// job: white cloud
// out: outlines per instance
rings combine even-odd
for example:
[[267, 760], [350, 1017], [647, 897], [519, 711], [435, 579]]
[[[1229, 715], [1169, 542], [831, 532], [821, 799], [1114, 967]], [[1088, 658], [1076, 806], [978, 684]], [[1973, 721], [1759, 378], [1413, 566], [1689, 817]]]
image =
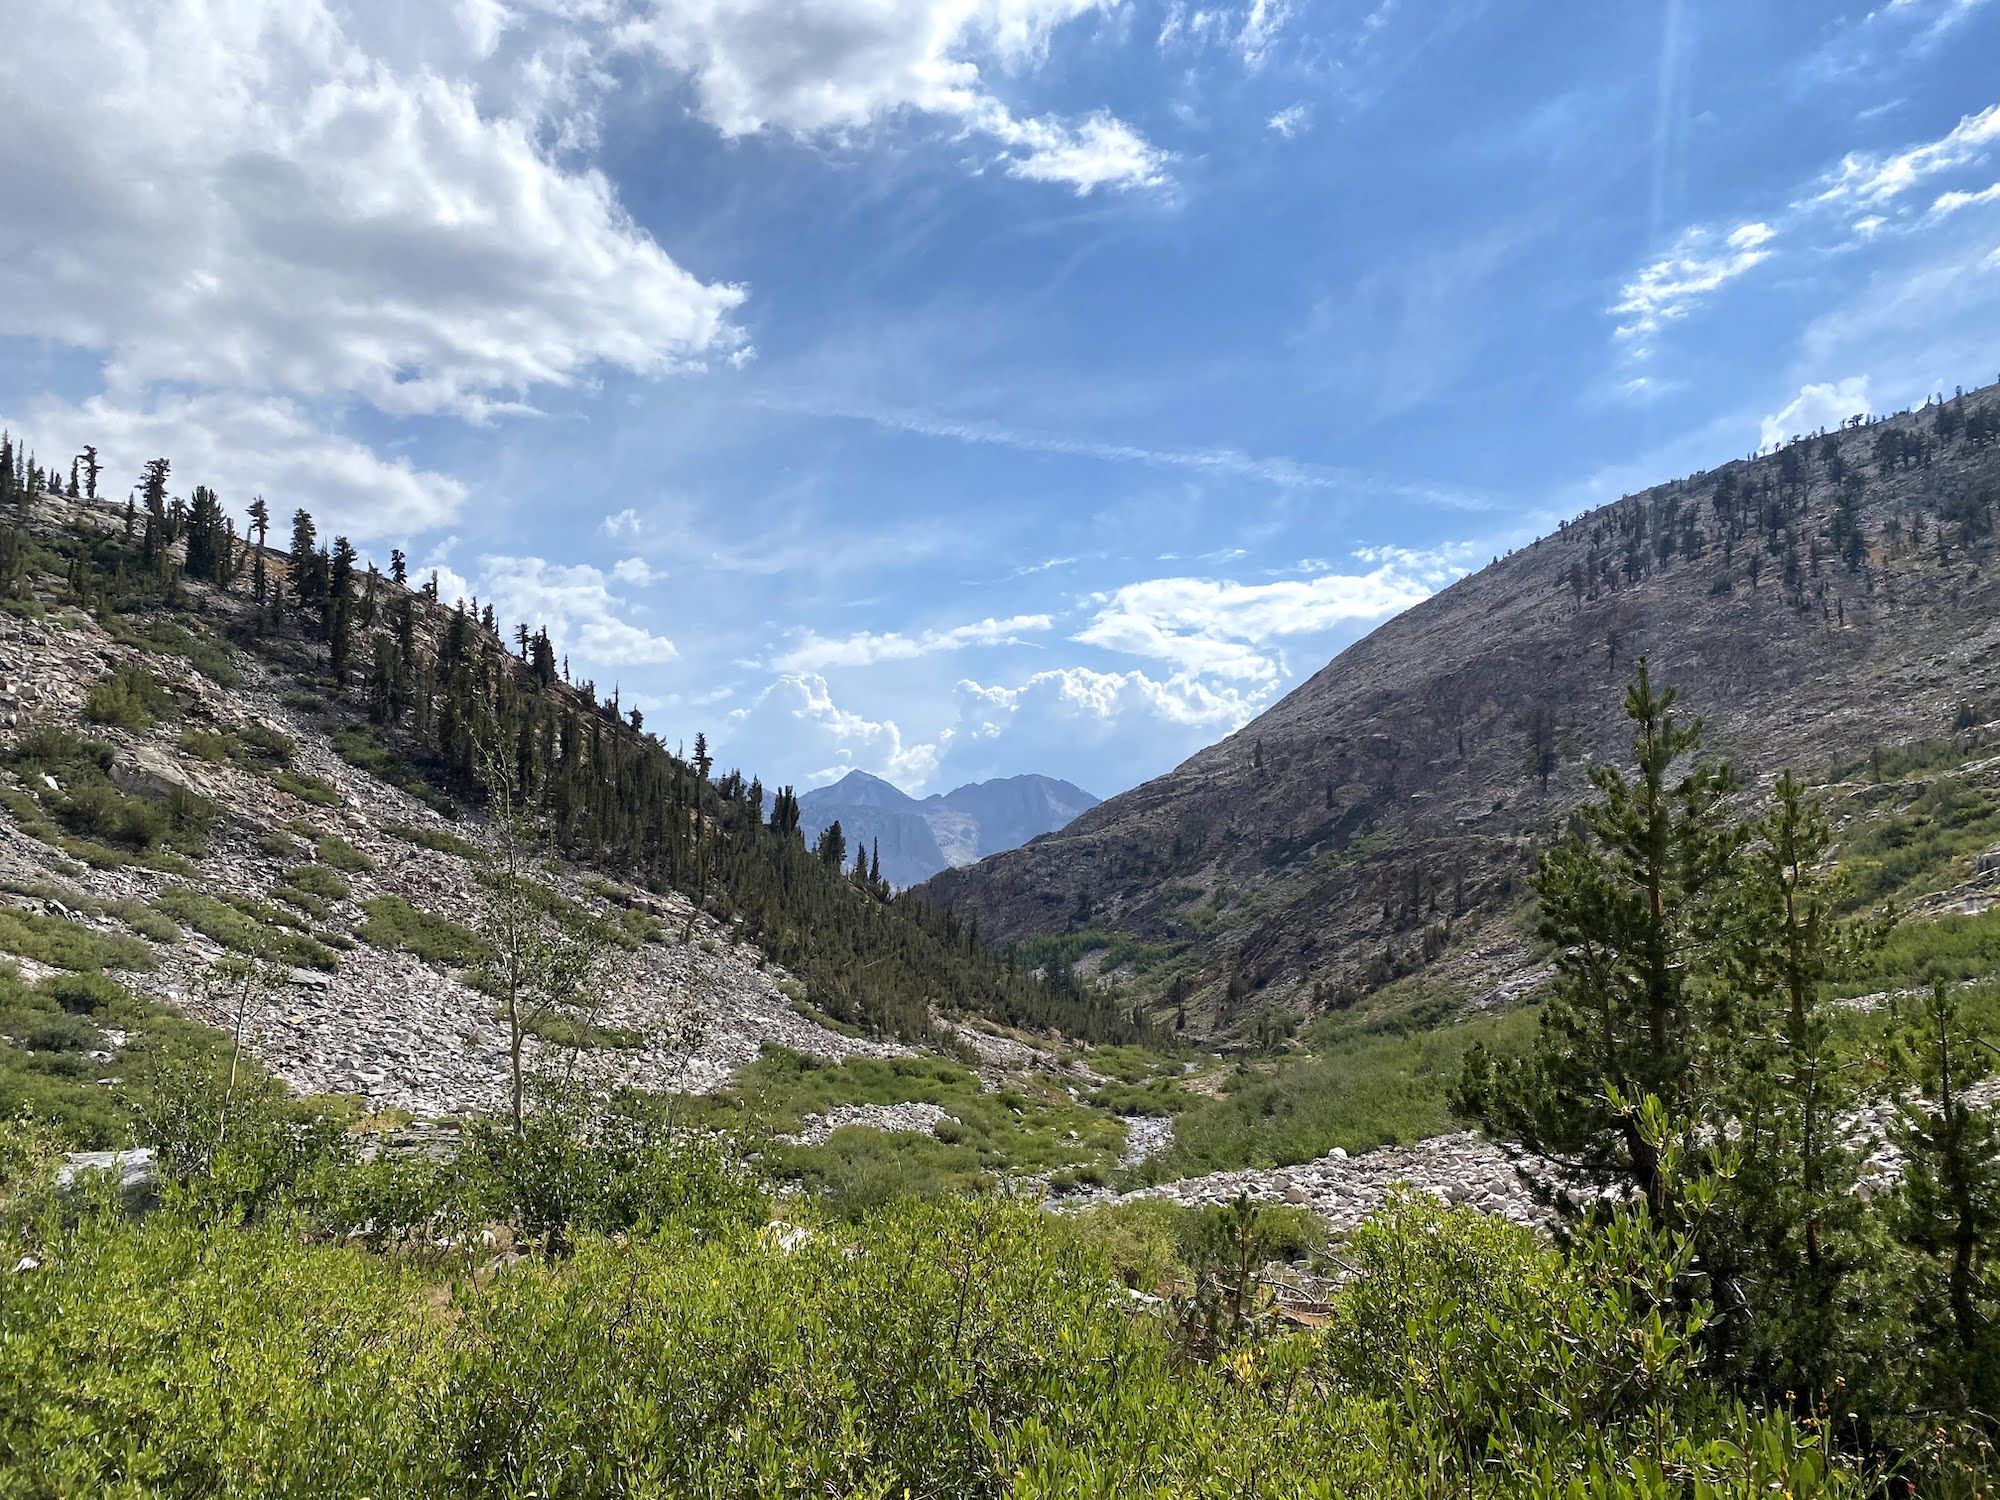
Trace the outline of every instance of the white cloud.
[[631, 608], [612, 591], [604, 573], [590, 565], [558, 565], [537, 557], [482, 555], [476, 584], [462, 584], [468, 591], [493, 604], [505, 630], [518, 620], [532, 629], [546, 625], [557, 648], [588, 669], [661, 664], [679, 655], [672, 641], [624, 618]]
[[842, 638], [826, 638], [808, 630], [792, 648], [774, 661], [775, 669], [792, 673], [811, 672], [833, 667], [870, 665], [884, 661], [902, 660], [975, 646], [1018, 643], [1024, 634], [1048, 631], [1054, 623], [1047, 613], [988, 619], [942, 630], [927, 630], [915, 635], [865, 632]]
[[1698, 227], [1686, 231], [1671, 251], [1640, 270], [1621, 290], [1621, 300], [1610, 310], [1622, 319], [1615, 331], [1622, 340], [1643, 341], [1666, 323], [1683, 317], [1709, 295], [1770, 258], [1777, 231], [1763, 222], [1748, 222], [1719, 238], [1714, 230]]
[[1073, 638], [1109, 650], [1168, 662], [1184, 674], [1265, 685], [1276, 683], [1285, 669], [1265, 648], [1290, 637], [1320, 634], [1352, 622], [1378, 620], [1416, 603], [1467, 570], [1461, 548], [1425, 553], [1392, 548], [1358, 550], [1357, 560], [1372, 565], [1366, 573], [1337, 573], [1258, 584], [1187, 577], [1160, 578], [1127, 585], [1099, 598], [1096, 616]]
[[1939, 195], [1932, 204], [1928, 214], [1933, 218], [1942, 218], [1958, 212], [1966, 208], [2000, 201], [2000, 183], [1996, 183], [1977, 191], [1952, 190]]
[[619, 581], [643, 587], [649, 585], [661, 576], [643, 558], [631, 557], [617, 561], [612, 568], [612, 576]]
[[1291, 105], [1271, 115], [1266, 127], [1286, 140], [1295, 139], [1311, 128], [1312, 112], [1310, 105], [1300, 102]]
[[358, 442], [321, 428], [298, 403], [279, 397], [256, 398], [210, 393], [197, 395], [166, 395], [129, 406], [100, 395], [75, 404], [50, 398], [32, 402], [13, 425], [50, 453], [74, 454], [86, 443], [97, 446], [108, 469], [102, 491], [114, 497], [138, 477], [142, 463], [161, 455], [170, 459], [177, 494], [204, 483], [218, 490], [230, 510], [240, 513], [256, 493], [266, 496], [276, 514], [303, 507], [313, 513], [323, 535], [346, 534], [358, 542], [406, 536], [449, 522], [467, 497], [463, 484], [448, 476], [415, 468], [407, 459], [385, 459]]
[[1247, 689], [1204, 682], [1195, 674], [1178, 672], [1160, 680], [1140, 671], [1106, 672], [1078, 666], [1034, 672], [1017, 687], [987, 686], [965, 680], [958, 685], [962, 722], [968, 722], [967, 738], [995, 738], [1022, 709], [1051, 711], [1070, 718], [1108, 724], [1136, 715], [1152, 717], [1180, 727], [1228, 730], [1249, 721], [1270, 698], [1272, 686]]
[[1857, 203], [1874, 207], [1889, 203], [1925, 179], [1983, 159], [1989, 147], [2000, 141], [2000, 103], [1963, 119], [1943, 137], [1887, 156], [1858, 152], [1847, 154], [1814, 201], [1821, 203]]
[[477, 419], [523, 404], [538, 387], [574, 385], [602, 365], [649, 375], [692, 368], [742, 345], [730, 318], [744, 292], [690, 276], [630, 219], [602, 174], [562, 164], [542, 142], [553, 121], [493, 107], [463, 55], [401, 65], [356, 39], [368, 20], [318, 0], [235, 0], [213, 4], [78, 0], [11, 15], [0, 70], [10, 120], [0, 139], [0, 194], [37, 207], [0, 227], [0, 332], [44, 337], [103, 355], [110, 391], [125, 394], [160, 383], [364, 400], [389, 413], [447, 412]]
[[1162, 181], [1165, 157], [1129, 126], [1101, 111], [1072, 124], [1052, 117], [1019, 117], [991, 91], [982, 65], [991, 61], [1001, 73], [1033, 67], [1044, 58], [1058, 29], [1082, 16], [1114, 9], [1117, 0], [657, 0], [619, 30], [620, 42], [650, 55], [689, 81], [698, 115], [728, 137], [774, 129], [807, 137], [842, 137], [910, 113], [932, 116], [1000, 144], [1011, 176], [1068, 184], [1079, 193], [1154, 185]]
[[754, 747], [783, 746], [790, 762], [814, 767], [806, 779], [812, 784], [831, 782], [852, 769], [863, 769], [913, 791], [920, 789], [936, 770], [942, 749], [939, 743], [907, 743], [899, 725], [892, 719], [874, 720], [835, 705], [826, 680], [815, 672], [785, 673], [766, 686], [749, 705], [728, 713], [728, 732], [732, 743], [747, 742]]
[[600, 524], [599, 530], [608, 537], [636, 537], [642, 529], [642, 521], [635, 509], [628, 507], [616, 513], [605, 516]]
[[1762, 418], [1759, 443], [1766, 448], [1787, 441], [1792, 437], [1817, 431], [1823, 427], [1837, 427], [1849, 417], [1870, 411], [1868, 378], [1864, 375], [1833, 382], [1804, 385], [1794, 399], [1778, 411]]
[[1297, 10], [1291, 0], [1252, 0], [1241, 8], [1215, 4], [1188, 5], [1187, 0], [1174, 0], [1165, 13], [1155, 43], [1162, 53], [1193, 52], [1214, 48], [1233, 51], [1246, 69], [1255, 72], [1268, 60], [1275, 40]]

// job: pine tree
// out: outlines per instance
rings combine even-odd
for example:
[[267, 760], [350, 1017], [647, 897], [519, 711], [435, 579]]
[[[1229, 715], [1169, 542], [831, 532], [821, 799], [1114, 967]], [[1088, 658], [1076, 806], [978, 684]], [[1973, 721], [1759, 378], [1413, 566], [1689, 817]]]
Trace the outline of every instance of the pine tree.
[[1917, 1091], [1900, 1099], [1895, 1139], [1906, 1158], [1899, 1195], [1892, 1207], [1890, 1225], [1915, 1262], [1898, 1313], [1923, 1355], [1919, 1391], [1897, 1393], [1919, 1408], [1958, 1415], [1982, 1425], [1988, 1444], [2000, 1440], [2000, 1268], [1990, 1251], [2000, 1240], [2000, 1115], [1967, 1099], [1966, 1084], [1983, 1070], [1973, 1056], [1985, 1043], [1966, 1017], [1956, 994], [1942, 980], [1905, 1015], [1906, 1055]]
[[1698, 758], [1702, 725], [1674, 715], [1675, 689], [1654, 690], [1644, 658], [1624, 704], [1635, 729], [1633, 774], [1598, 766], [1590, 774], [1599, 798], [1578, 811], [1569, 836], [1543, 855], [1534, 884], [1540, 899], [1539, 935], [1555, 948], [1557, 975], [1530, 1055], [1498, 1064], [1476, 1049], [1454, 1098], [1456, 1106], [1497, 1134], [1511, 1137], [1568, 1164], [1595, 1184], [1632, 1188], [1661, 1224], [1675, 1217], [1658, 1145], [1641, 1126], [1641, 1105], [1657, 1097], [1675, 1122], [1691, 1122], [1712, 1088], [1689, 959], [1711, 943], [1715, 905], [1745, 834], [1731, 822], [1726, 801], [1736, 784], [1727, 765]]
[[1857, 1163], [1842, 1122], [1860, 1098], [1859, 1062], [1839, 1047], [1822, 993], [1881, 940], [1882, 923], [1842, 919], [1842, 883], [1827, 866], [1834, 838], [1824, 813], [1797, 778], [1786, 772], [1773, 788], [1765, 815], [1754, 827], [1722, 906], [1724, 936], [1707, 1022], [1724, 1082], [1722, 1112], [1735, 1123], [1735, 1170], [1721, 1202], [1729, 1221], [1705, 1233], [1707, 1269], [1757, 1287], [1757, 1316], [1750, 1328], [1730, 1330], [1769, 1386], [1832, 1395], [1846, 1284], [1859, 1263], [1862, 1206], [1855, 1193]]

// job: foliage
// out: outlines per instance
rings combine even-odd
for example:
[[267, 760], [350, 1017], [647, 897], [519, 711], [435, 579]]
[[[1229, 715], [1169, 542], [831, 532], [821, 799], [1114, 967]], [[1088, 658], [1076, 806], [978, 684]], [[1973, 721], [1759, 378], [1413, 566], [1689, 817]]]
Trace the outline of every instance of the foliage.
[[1154, 1182], [1191, 1174], [1249, 1166], [1276, 1167], [1317, 1159], [1337, 1147], [1352, 1152], [1415, 1141], [1445, 1132], [1457, 1124], [1446, 1098], [1472, 1048], [1481, 1046], [1497, 1057], [1522, 1051], [1533, 1034], [1538, 1013], [1524, 1009], [1503, 1017], [1481, 1017], [1438, 1030], [1378, 1030], [1325, 1021], [1312, 1031], [1312, 1052], [1245, 1067], [1225, 1083], [1220, 1097], [1190, 1096], [1176, 1115], [1174, 1145], [1128, 1173], [1133, 1181]]
[[128, 665], [121, 667], [92, 685], [85, 697], [84, 716], [89, 723], [133, 729], [147, 729], [158, 719], [172, 714], [176, 707], [174, 698], [157, 678], [137, 667]]
[[485, 962], [492, 956], [490, 946], [475, 932], [461, 924], [422, 911], [400, 896], [385, 895], [362, 902], [367, 919], [357, 933], [364, 942], [382, 949], [407, 951], [425, 960], [467, 969]]
[[288, 929], [295, 919], [281, 910], [245, 897], [230, 901], [219, 900], [185, 886], [169, 886], [153, 902], [162, 913], [238, 953], [330, 972], [338, 967], [338, 955], [327, 943], [308, 933]]

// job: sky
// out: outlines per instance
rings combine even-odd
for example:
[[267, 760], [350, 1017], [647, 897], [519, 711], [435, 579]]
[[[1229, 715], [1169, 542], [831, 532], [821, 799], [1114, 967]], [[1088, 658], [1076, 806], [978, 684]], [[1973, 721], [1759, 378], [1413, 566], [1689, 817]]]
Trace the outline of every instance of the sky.
[[704, 731], [721, 764], [805, 788], [863, 768], [918, 794], [1033, 770], [1109, 796], [1238, 728], [1384, 619], [1587, 506], [1863, 411], [1892, 411], [2000, 371], [2000, 0], [1650, 0], [1556, 9], [1512, 0], [459, 0], [422, 6], [361, 0], [0, 0], [0, 419], [48, 460], [98, 445], [115, 495], [166, 455], [178, 494], [209, 483], [238, 515], [256, 493], [383, 560], [398, 545], [445, 589], [552, 632], [572, 666], [675, 746]]

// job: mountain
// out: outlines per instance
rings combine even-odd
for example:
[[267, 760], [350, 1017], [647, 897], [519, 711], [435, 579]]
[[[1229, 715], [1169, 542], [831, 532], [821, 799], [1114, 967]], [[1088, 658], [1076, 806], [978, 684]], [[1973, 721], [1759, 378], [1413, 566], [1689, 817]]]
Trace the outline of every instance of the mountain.
[[1819, 778], [1883, 748], [1978, 731], [2000, 705], [2000, 400], [1992, 387], [1890, 418], [1793, 441], [1778, 451], [1659, 485], [1574, 519], [1382, 625], [1240, 731], [1029, 846], [933, 877], [917, 894], [979, 920], [981, 933], [1011, 943], [1062, 936], [1066, 953], [1106, 949], [1155, 1001], [1170, 997], [1195, 1029], [1230, 1030], [1272, 1006], [1304, 1014], [1352, 1004], [1413, 974], [1446, 1007], [1516, 990], [1533, 957], [1524, 916], [1534, 853], [1586, 791], [1588, 765], [1627, 754], [1619, 700], [1640, 656], [1708, 722], [1709, 743], [1754, 781], [1789, 766]]
[[850, 848], [879, 846], [883, 878], [899, 888], [914, 885], [945, 869], [1008, 850], [1064, 826], [1097, 803], [1097, 799], [1066, 781], [1030, 774], [972, 784], [919, 800], [881, 779], [857, 770], [828, 786], [812, 790], [799, 798], [801, 825], [809, 842], [838, 820]]

